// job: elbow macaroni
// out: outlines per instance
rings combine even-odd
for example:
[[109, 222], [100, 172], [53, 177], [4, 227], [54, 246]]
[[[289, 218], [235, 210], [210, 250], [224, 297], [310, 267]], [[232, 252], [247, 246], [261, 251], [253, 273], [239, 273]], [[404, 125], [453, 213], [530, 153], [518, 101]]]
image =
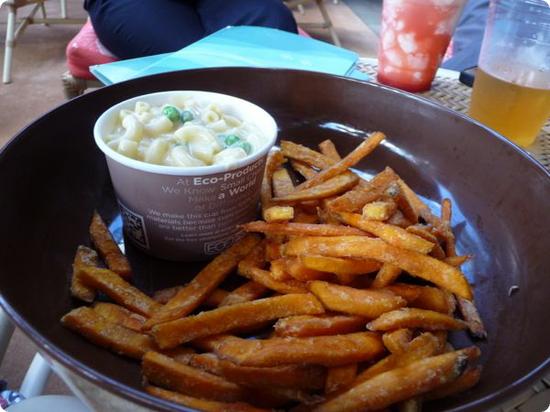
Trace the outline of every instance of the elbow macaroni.
[[[202, 106], [192, 98], [182, 99], [172, 105], [155, 106], [143, 101], [136, 102], [133, 110], [124, 109], [119, 112], [117, 124], [113, 132], [104, 138], [108, 146], [124, 156], [149, 163], [171, 166], [192, 167], [220, 164], [230, 164], [247, 156], [261, 146], [263, 138], [254, 126], [226, 112], [215, 103]], [[184, 121], [167, 116], [163, 110], [168, 106], [172, 106], [179, 111], [189, 111], [193, 120]]]

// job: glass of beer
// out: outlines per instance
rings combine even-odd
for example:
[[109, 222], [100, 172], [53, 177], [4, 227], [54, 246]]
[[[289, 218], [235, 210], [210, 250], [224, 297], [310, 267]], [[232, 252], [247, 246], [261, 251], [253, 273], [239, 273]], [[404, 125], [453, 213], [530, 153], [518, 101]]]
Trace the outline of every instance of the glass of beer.
[[466, 0], [383, 0], [381, 36], [378, 51], [378, 69], [377, 78], [379, 82], [411, 92], [418, 92], [430, 89], [433, 79], [447, 48], [464, 4]]
[[522, 147], [530, 146], [535, 140], [538, 133], [550, 115], [550, 5], [544, 0], [491, 0], [489, 14], [474, 84], [469, 115], [495, 130]]

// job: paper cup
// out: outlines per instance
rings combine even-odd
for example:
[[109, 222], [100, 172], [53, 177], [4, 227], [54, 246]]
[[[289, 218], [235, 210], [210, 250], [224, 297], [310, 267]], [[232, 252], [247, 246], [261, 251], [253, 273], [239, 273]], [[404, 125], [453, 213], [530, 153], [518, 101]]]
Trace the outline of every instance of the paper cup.
[[[277, 136], [277, 127], [273, 118], [261, 108], [247, 101], [228, 95], [199, 91], [169, 91], [138, 96], [115, 105], [100, 116], [94, 127], [94, 135], [97, 146], [105, 154], [111, 178], [123, 218], [125, 234], [138, 248], [151, 255], [169, 260], [188, 261], [208, 259], [230, 246], [239, 236], [237, 225], [253, 220], [257, 216], [261, 182], [267, 155]], [[178, 167], [150, 164], [127, 157], [110, 148], [104, 141], [104, 136], [112, 131], [120, 111], [124, 109], [133, 109], [137, 101], [143, 101], [155, 106], [170, 103], [181, 94], [189, 95], [199, 102], [217, 103], [223, 111], [256, 126], [265, 138], [264, 144], [257, 148], [248, 156], [229, 165], [217, 165], [197, 167]]]

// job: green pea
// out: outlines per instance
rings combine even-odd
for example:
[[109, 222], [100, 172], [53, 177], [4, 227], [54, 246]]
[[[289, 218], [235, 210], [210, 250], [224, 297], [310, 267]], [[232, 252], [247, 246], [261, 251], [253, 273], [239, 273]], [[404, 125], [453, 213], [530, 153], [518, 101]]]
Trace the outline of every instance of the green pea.
[[250, 143], [240, 140], [242, 141], [237, 142], [233, 147], [240, 147], [248, 154], [250, 154], [252, 150], [252, 147]]
[[225, 136], [224, 140], [224, 144], [227, 146], [231, 146], [241, 141], [241, 140], [239, 137], [239, 136], [232, 134], [233, 135], [229, 135]]
[[188, 110], [185, 110], [181, 112], [181, 119], [182, 123], [185, 123], [194, 119], [194, 116], [192, 112]]
[[163, 108], [163, 113], [168, 119], [174, 123], [178, 122], [180, 118], [180, 114], [179, 110], [176, 107], [172, 106], [167, 106]]

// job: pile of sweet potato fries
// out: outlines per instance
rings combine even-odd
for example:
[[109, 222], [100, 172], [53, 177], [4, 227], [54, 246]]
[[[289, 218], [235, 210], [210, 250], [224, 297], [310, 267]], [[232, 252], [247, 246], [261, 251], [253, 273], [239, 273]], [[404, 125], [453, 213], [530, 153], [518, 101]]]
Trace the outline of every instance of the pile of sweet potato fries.
[[[448, 331], [468, 329], [476, 339], [487, 335], [474, 304], [471, 288], [460, 267], [470, 256], [457, 256], [451, 224], [451, 201], [443, 199], [438, 217], [392, 169], [388, 168], [366, 181], [350, 169], [376, 148], [386, 136], [376, 131], [342, 159], [330, 139], [321, 143], [318, 151], [287, 141], [269, 154], [261, 192], [262, 219], [242, 225], [245, 236], [205, 266], [190, 283], [158, 291], [151, 298], [130, 284], [131, 268], [114, 242], [100, 216], [95, 213], [89, 230], [95, 250], [79, 245], [74, 262], [71, 291], [74, 297], [93, 305], [76, 308], [62, 318], [62, 323], [96, 344], [140, 361], [147, 393], [203, 411], [254, 411], [272, 409], [327, 411], [376, 411], [395, 406], [405, 411], [419, 410], [423, 402], [456, 394], [477, 384], [482, 367], [474, 365], [481, 351], [475, 346], [455, 350], [447, 340]], [[230, 277], [241, 285], [230, 291], [219, 288]], [[94, 302], [98, 290], [115, 302]], [[108, 268], [99, 267], [98, 253]]]

